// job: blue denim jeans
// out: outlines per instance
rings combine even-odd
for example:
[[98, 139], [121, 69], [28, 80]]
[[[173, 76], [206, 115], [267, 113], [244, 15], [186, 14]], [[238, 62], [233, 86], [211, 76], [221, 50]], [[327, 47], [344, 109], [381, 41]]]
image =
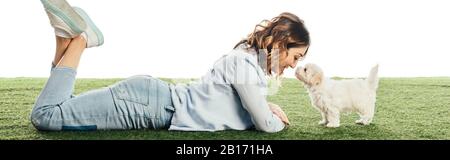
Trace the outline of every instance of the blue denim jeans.
[[51, 74], [42, 91], [37, 99], [31, 114], [31, 123], [39, 130], [48, 130], [52, 131], [71, 130], [111, 130], [142, 129], [146, 128], [155, 129], [165, 129], [169, 127], [174, 110], [168, 83], [149, 76], [134, 76], [121, 81], [107, 87], [102, 88], [89, 91], [76, 96], [73, 95], [76, 73], [75, 69], [64, 67], [57, 67], [51, 69]]

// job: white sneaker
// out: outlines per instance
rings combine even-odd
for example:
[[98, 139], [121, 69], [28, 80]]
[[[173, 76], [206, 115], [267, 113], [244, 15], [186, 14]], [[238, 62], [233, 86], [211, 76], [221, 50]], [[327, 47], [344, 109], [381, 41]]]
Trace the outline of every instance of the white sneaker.
[[83, 19], [87, 25], [86, 30], [80, 35], [86, 40], [87, 44], [86, 47], [88, 48], [100, 46], [104, 43], [104, 38], [102, 33], [98, 28], [93, 22], [88, 15], [83, 9], [77, 7], [73, 7], [73, 8]]
[[63, 0], [41, 0], [42, 4], [43, 4], [52, 26], [55, 30], [55, 34], [60, 37], [69, 38], [73, 38], [79, 36], [86, 28], [86, 24], [82, 18], [82, 17], [77, 14], [67, 1]]

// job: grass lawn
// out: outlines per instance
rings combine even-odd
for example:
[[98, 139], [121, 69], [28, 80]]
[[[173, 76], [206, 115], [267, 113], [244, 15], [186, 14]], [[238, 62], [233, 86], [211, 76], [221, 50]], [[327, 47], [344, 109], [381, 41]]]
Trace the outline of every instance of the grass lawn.
[[[285, 79], [279, 94], [269, 97], [269, 100], [282, 106], [290, 119], [292, 124], [289, 128], [279, 133], [271, 134], [254, 131], [224, 131], [211, 133], [207, 132], [180, 132], [160, 130], [156, 131], [150, 130], [115, 131], [75, 132], [42, 132], [35, 130], [29, 120], [29, 115], [33, 104], [44, 84], [47, 79], [41, 78], [0, 78], [0, 139], [284, 139], [387, 139], [450, 139], [450, 78], [382, 78], [378, 92], [376, 114], [372, 125], [366, 126], [357, 125], [353, 123], [357, 118], [356, 113], [342, 115], [340, 128], [332, 129], [326, 128], [317, 124], [320, 119], [320, 114], [311, 105], [305, 90], [296, 79]], [[76, 94], [92, 89], [107, 86], [121, 79], [77, 79]]]

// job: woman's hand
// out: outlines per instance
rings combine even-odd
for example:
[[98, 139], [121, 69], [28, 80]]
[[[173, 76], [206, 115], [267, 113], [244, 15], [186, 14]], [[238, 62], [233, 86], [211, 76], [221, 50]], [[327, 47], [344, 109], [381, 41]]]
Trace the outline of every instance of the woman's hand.
[[289, 125], [290, 123], [286, 115], [282, 109], [277, 105], [273, 103], [269, 102], [268, 103], [268, 104], [272, 112], [280, 118], [285, 125]]

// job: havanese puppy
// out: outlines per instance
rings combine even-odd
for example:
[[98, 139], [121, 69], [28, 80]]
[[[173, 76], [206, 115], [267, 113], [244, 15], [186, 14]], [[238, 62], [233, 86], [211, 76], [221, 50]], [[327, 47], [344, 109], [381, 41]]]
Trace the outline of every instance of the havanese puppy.
[[326, 127], [339, 127], [340, 123], [340, 113], [353, 111], [358, 113], [361, 118], [354, 123], [365, 125], [369, 125], [373, 119], [375, 111], [376, 93], [378, 86], [378, 65], [374, 66], [371, 70], [368, 78], [364, 79], [335, 80], [324, 77], [324, 74], [320, 67], [314, 64], [308, 64], [303, 67], [298, 67], [296, 70], [296, 77], [306, 85], [304, 85], [308, 92], [313, 106], [321, 112], [322, 120], [318, 123], [321, 125], [326, 125]]

